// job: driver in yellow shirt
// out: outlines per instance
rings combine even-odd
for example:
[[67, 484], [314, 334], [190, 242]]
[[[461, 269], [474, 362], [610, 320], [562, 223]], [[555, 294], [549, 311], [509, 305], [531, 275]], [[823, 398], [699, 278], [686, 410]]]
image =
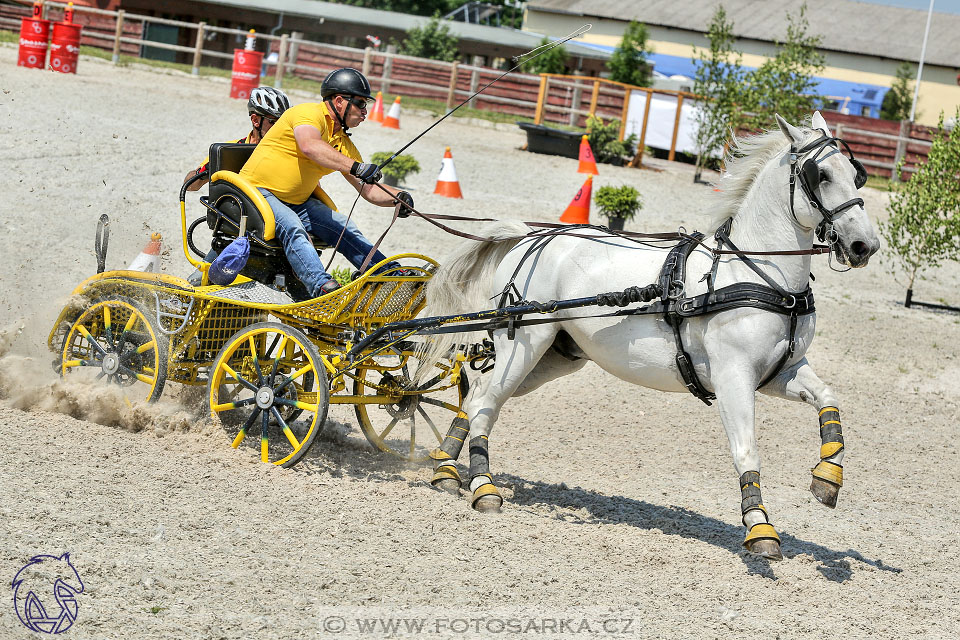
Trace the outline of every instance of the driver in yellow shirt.
[[[333, 209], [332, 202], [318, 186], [318, 180], [331, 173], [340, 172], [365, 200], [379, 206], [393, 207], [398, 201], [412, 208], [413, 200], [409, 193], [394, 188], [373, 186], [382, 177], [376, 164], [364, 163], [361, 155], [349, 137], [348, 131], [364, 121], [369, 102], [373, 100], [369, 83], [359, 71], [347, 67], [331, 72], [321, 84], [322, 103], [305, 103], [287, 109], [260, 142], [239, 174], [263, 194], [275, 217], [277, 238], [281, 241], [288, 262], [313, 298], [335, 291], [339, 285], [325, 270], [308, 234], [319, 238], [337, 249], [358, 269], [373, 246], [352, 221]], [[378, 250], [372, 258], [372, 264], [384, 260], [385, 256]]]

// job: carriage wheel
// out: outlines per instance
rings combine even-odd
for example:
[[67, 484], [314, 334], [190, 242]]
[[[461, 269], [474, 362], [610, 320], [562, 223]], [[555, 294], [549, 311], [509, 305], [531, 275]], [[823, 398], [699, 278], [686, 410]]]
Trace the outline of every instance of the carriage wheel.
[[212, 415], [219, 420], [236, 448], [244, 445], [259, 449], [261, 461], [288, 467], [295, 465], [309, 450], [324, 425], [329, 404], [329, 388], [324, 364], [315, 346], [301, 331], [280, 323], [262, 322], [250, 326], [234, 334], [225, 344], [215, 359], [208, 383], [208, 396]]
[[370, 443], [378, 449], [413, 462], [423, 462], [429, 459], [428, 452], [440, 445], [451, 422], [459, 412], [468, 389], [466, 374], [461, 370], [458, 384], [450, 382], [450, 362], [444, 361], [433, 366], [430, 377], [415, 387], [411, 381], [420, 361], [408, 353], [380, 356], [367, 367], [359, 365], [353, 387], [353, 394], [365, 400], [355, 403], [355, 412], [363, 433]]
[[161, 333], [154, 316], [138, 302], [126, 297], [117, 296], [96, 301], [77, 318], [66, 332], [61, 351], [60, 375], [64, 377], [69, 375], [71, 380], [82, 379], [119, 386], [128, 402], [137, 401], [154, 402], [161, 396], [166, 381], [168, 351], [167, 338]]

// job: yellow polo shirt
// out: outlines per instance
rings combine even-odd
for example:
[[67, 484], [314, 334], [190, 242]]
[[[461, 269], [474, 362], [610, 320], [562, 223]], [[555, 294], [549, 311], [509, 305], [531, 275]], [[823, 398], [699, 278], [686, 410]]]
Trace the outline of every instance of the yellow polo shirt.
[[314, 126], [325, 140], [343, 154], [358, 162], [363, 162], [362, 157], [348, 136], [341, 129], [333, 134], [334, 122], [325, 103], [305, 103], [287, 109], [259, 143], [239, 174], [256, 188], [265, 188], [282, 201], [293, 204], [303, 204], [317, 188], [319, 179], [335, 170], [320, 166], [305, 156], [299, 148], [294, 135], [294, 128], [303, 125]]

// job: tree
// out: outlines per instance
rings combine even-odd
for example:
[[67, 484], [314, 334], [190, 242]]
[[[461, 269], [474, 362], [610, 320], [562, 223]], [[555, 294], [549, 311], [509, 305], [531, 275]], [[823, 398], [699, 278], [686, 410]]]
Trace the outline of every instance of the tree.
[[806, 6], [804, 2], [796, 16], [787, 14], [787, 36], [785, 41], [777, 43], [778, 51], [775, 57], [766, 61], [755, 71], [746, 75], [747, 90], [744, 94], [744, 108], [749, 114], [746, 125], [755, 128], [772, 128], [774, 124], [774, 114], [778, 113], [789, 122], [796, 123], [808, 121], [816, 103], [814, 78], [824, 70], [824, 57], [818, 49], [821, 42], [820, 36], [808, 35], [809, 22], [806, 17]]
[[[909, 181], [903, 184], [887, 205], [888, 220], [880, 224], [881, 231], [907, 278], [908, 298], [916, 278], [926, 269], [939, 267], [943, 260], [960, 260], [960, 180], [956, 179], [960, 171], [960, 125], [955, 125], [948, 133], [944, 129], [944, 116], [941, 111], [937, 130], [926, 162], [918, 167]], [[957, 108], [954, 122], [960, 121], [960, 108]], [[902, 178], [903, 159], [897, 169]]]
[[898, 67], [890, 90], [885, 95], [881, 105], [880, 119], [899, 121], [909, 119], [912, 105], [912, 88], [910, 84], [914, 77], [912, 65], [903, 61]]
[[414, 27], [408, 31], [407, 38], [403, 40], [398, 50], [402, 54], [451, 62], [457, 59], [459, 54], [458, 38], [450, 32], [449, 25], [441, 23], [439, 16], [434, 15], [423, 27]]
[[[565, 48], [561, 45], [548, 50], [544, 53], [535, 58], [530, 59], [529, 63], [523, 65], [522, 70], [529, 73], [549, 73], [562, 74], [566, 69], [566, 64], [567, 54]], [[548, 46], [551, 42], [548, 38], [544, 37], [540, 42], [538, 49]]]
[[744, 73], [741, 67], [741, 53], [732, 49], [735, 38], [733, 34], [733, 23], [727, 21], [727, 15], [722, 5], [719, 5], [711, 21], [707, 34], [709, 49], [694, 49], [694, 54], [699, 60], [695, 73], [693, 92], [705, 99], [697, 105], [696, 118], [697, 129], [696, 142], [698, 156], [695, 180], [699, 179], [700, 171], [710, 157], [716, 154], [728, 140], [731, 132], [739, 128], [741, 117], [737, 104], [741, 94], [741, 85]]
[[652, 51], [647, 46], [647, 25], [631, 20], [620, 43], [615, 50], [607, 64], [611, 79], [615, 81], [638, 86], [649, 86], [651, 77], [650, 67], [645, 56]]

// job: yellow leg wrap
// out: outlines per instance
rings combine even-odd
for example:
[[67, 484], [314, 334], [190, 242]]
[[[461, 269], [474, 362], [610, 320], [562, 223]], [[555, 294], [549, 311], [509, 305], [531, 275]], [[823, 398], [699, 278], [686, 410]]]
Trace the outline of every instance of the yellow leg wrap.
[[500, 501], [501, 506], [503, 502], [502, 497], [496, 487], [493, 483], [485, 483], [479, 487], [474, 491], [471, 505], [476, 506], [477, 501], [482, 497], [490, 495], [496, 496]]
[[843, 485], [843, 477], [842, 466], [822, 459], [812, 470], [812, 475], [816, 478], [822, 479], [839, 487]]
[[440, 481], [450, 479], [462, 484], [462, 480], [455, 466], [451, 465], [442, 465], [436, 469], [431, 480], [432, 485], [437, 485]]
[[820, 458], [823, 459], [831, 457], [840, 451], [844, 449], [844, 444], [836, 442], [829, 442], [821, 445], [820, 452]]
[[751, 543], [758, 540], [774, 540], [779, 544], [780, 540], [778, 535], [772, 525], [764, 523], [760, 523], [753, 526], [747, 534], [744, 541], [744, 546], [749, 549]]
[[452, 460], [452, 457], [440, 448], [435, 448], [429, 452], [428, 456], [432, 459], [436, 461], [441, 461]]

